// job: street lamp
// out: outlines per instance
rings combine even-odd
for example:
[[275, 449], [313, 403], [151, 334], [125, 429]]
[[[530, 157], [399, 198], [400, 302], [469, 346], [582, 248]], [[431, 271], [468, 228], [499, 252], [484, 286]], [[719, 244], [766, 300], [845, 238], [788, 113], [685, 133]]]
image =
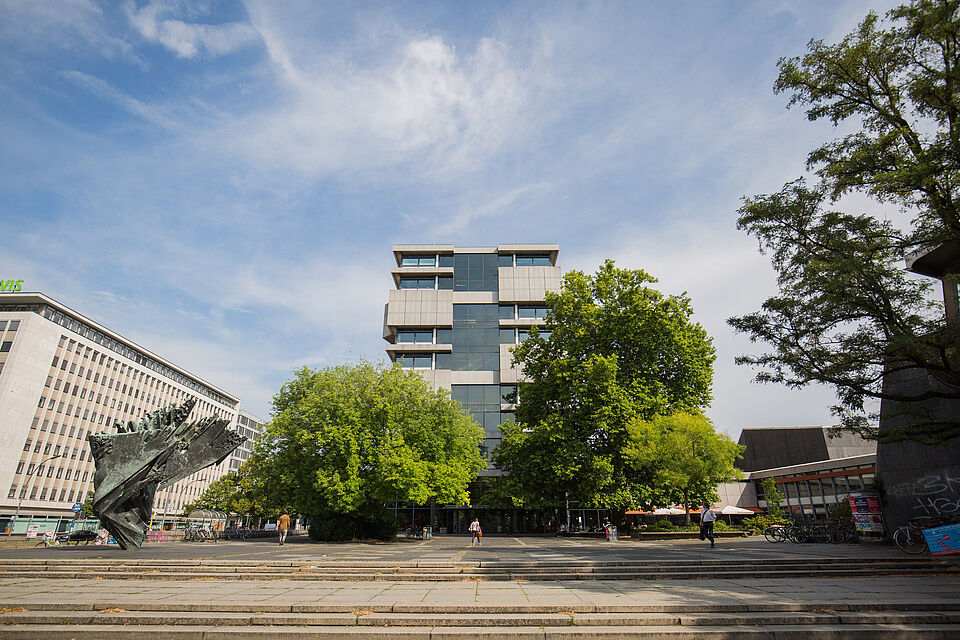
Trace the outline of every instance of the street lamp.
[[[22, 503], [26, 494], [26, 490], [23, 490], [17, 506], [15, 514], [11, 520], [11, 524], [7, 532], [7, 541], [10, 537], [14, 526], [18, 518]], [[63, 457], [65, 456], [62, 454], [56, 454], [42, 461], [36, 466], [32, 472], [25, 474], [29, 484], [29, 479], [41, 469], [45, 464], [51, 460]]]

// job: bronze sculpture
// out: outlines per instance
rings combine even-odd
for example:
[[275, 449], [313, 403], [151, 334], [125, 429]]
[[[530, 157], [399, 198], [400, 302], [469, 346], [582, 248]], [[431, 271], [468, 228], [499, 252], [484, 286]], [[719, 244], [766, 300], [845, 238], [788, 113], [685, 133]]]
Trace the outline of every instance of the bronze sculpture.
[[88, 440], [95, 465], [93, 509], [104, 528], [112, 534], [121, 548], [140, 548], [145, 538], [157, 489], [169, 486], [199, 470], [222, 461], [247, 438], [227, 428], [230, 422], [213, 416], [187, 423], [187, 419], [197, 401], [190, 399], [180, 405], [163, 408], [148, 414], [138, 422], [117, 423], [114, 434], [101, 433], [88, 435]]

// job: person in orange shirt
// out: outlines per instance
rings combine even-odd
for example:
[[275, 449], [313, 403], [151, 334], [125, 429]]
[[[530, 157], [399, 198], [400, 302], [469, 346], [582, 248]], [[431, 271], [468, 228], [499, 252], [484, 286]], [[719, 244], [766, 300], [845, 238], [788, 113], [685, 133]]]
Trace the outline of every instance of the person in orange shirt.
[[284, 544], [287, 533], [290, 527], [290, 518], [288, 514], [284, 511], [280, 518], [278, 523], [279, 543], [280, 547]]

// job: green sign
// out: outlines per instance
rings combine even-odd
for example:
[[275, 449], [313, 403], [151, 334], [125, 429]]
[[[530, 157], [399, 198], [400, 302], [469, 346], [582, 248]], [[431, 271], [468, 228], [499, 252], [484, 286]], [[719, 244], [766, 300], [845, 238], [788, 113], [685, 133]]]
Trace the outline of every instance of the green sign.
[[9, 292], [16, 292], [21, 291], [22, 287], [23, 280], [0, 280], [0, 291]]

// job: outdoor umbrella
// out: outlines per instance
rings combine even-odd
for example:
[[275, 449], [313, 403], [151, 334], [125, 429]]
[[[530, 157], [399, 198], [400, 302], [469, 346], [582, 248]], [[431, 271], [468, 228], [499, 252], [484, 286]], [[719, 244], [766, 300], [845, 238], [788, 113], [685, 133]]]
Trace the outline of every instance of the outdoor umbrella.
[[731, 505], [727, 505], [720, 509], [719, 513], [726, 515], [728, 515], [728, 522], [732, 525], [732, 515], [738, 515], [753, 514], [754, 512], [748, 509], [738, 507]]

